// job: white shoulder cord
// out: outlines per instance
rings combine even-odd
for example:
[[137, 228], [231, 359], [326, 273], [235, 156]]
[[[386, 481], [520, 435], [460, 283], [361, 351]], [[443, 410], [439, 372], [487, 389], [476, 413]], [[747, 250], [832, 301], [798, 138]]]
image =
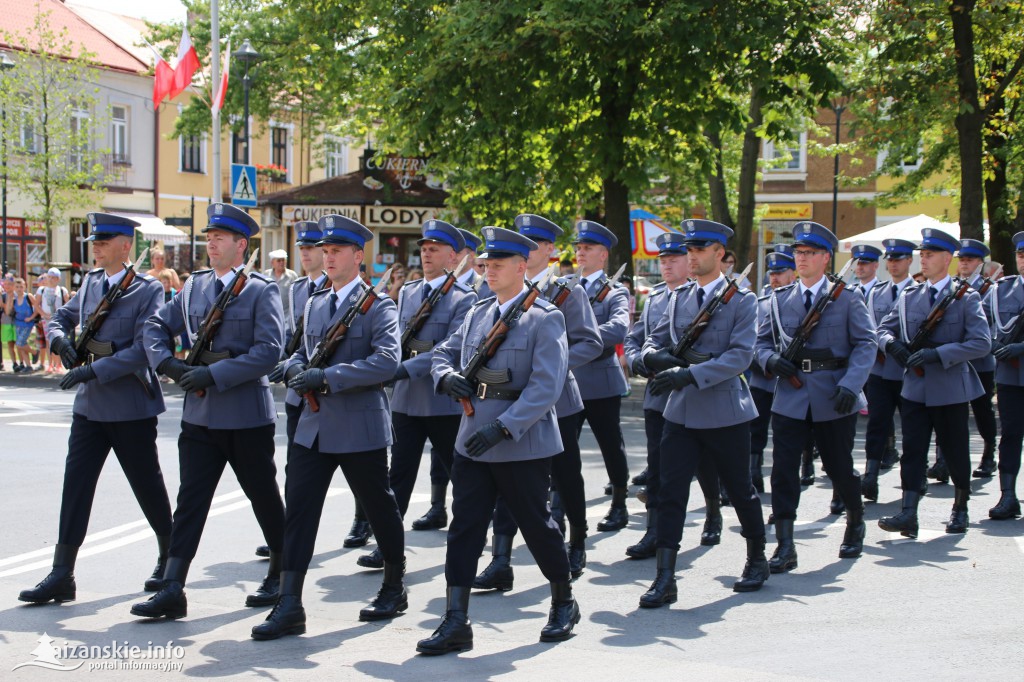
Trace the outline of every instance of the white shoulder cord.
[[998, 332], [1004, 334], [1010, 331], [1020, 314], [1014, 316], [1004, 325], [1002, 324], [999, 310], [999, 306], [998, 285], [996, 285], [996, 291], [992, 292], [991, 301], [991, 309], [994, 323]]
[[189, 315], [190, 303], [192, 291], [195, 281], [195, 276], [190, 276], [186, 281], [182, 294], [183, 317], [186, 331], [192, 344], [197, 340], [198, 332], [192, 330]]

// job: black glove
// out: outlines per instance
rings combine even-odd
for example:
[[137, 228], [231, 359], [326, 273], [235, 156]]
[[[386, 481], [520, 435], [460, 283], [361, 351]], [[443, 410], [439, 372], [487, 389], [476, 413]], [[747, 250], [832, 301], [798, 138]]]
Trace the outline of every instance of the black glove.
[[96, 374], [91, 365], [83, 365], [83, 366], [72, 369], [60, 380], [60, 389], [67, 390], [81, 384], [92, 380], [96, 378]]
[[278, 363], [268, 374], [268, 380], [272, 383], [280, 383], [284, 381], [285, 377], [285, 372], [288, 362], [287, 358]]
[[790, 361], [786, 359], [777, 353], [770, 356], [766, 363], [766, 368], [772, 375], [783, 378], [788, 378], [796, 375], [797, 369], [795, 365]]
[[184, 390], [188, 392], [203, 390], [211, 386], [215, 383], [211, 368], [207, 366], [196, 366], [187, 369], [178, 382], [179, 386]]
[[1008, 344], [1002, 345], [993, 353], [997, 360], [1006, 361], [1024, 355], [1024, 343], [1012, 343]]
[[483, 426], [467, 439], [465, 444], [466, 448], [466, 454], [472, 458], [480, 457], [488, 450], [503, 440], [507, 438], [505, 429], [503, 425], [500, 421], [496, 420]]
[[886, 348], [886, 353], [892, 357], [899, 364], [904, 367], [906, 367], [911, 355], [909, 348], [902, 341], [896, 340], [892, 340]]
[[70, 370], [75, 367], [78, 360], [73, 344], [65, 337], [61, 336], [53, 340], [51, 344], [51, 353], [59, 355], [63, 365], [66, 369]]
[[857, 395], [849, 389], [838, 385], [831, 397], [833, 403], [833, 407], [835, 411], [841, 414], [847, 414], [852, 411], [857, 399]]
[[648, 368], [649, 372], [656, 373], [675, 367], [683, 367], [686, 363], [682, 360], [677, 358], [667, 349], [662, 349], [646, 354], [643, 358], [644, 365]]
[[157, 371], [162, 374], [169, 377], [176, 382], [180, 384], [181, 378], [185, 372], [190, 367], [182, 360], [173, 357], [165, 360], [158, 366]]
[[410, 377], [409, 373], [403, 363], [400, 363], [395, 375], [392, 381], [397, 381], [407, 379]]
[[442, 392], [456, 399], [468, 398], [473, 395], [474, 389], [468, 380], [460, 374], [456, 372], [451, 372], [443, 377], [440, 384], [440, 388]]
[[300, 393], [305, 393], [317, 391], [325, 385], [326, 380], [325, 371], [320, 368], [309, 368], [300, 372], [288, 381], [288, 387]]
[[306, 366], [300, 363], [298, 363], [291, 366], [285, 371], [284, 380], [285, 383], [290, 382], [293, 378], [306, 369]]
[[642, 357], [637, 357], [633, 362], [630, 369], [634, 376], [645, 377], [650, 377], [650, 371], [647, 367]]
[[690, 370], [682, 367], [673, 367], [658, 373], [650, 383], [650, 388], [653, 395], [657, 396], [671, 391], [680, 390], [686, 386], [694, 383], [694, 379]]
[[929, 348], [920, 350], [910, 355], [906, 363], [906, 366], [911, 367], [919, 367], [931, 363], [940, 362], [940, 357], [938, 351], [935, 349]]

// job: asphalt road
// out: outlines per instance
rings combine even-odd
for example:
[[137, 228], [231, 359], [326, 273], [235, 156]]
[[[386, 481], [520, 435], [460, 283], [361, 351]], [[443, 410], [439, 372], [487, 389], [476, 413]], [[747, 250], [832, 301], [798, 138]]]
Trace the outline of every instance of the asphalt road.
[[[144, 622], [128, 614], [131, 604], [147, 597], [140, 589], [156, 558], [156, 545], [113, 455], [104, 470], [77, 569], [78, 600], [64, 605], [28, 606], [17, 601], [18, 591], [41, 580], [49, 570], [56, 533], [72, 396], [53, 389], [53, 380], [24, 380], [0, 378], [0, 520], [0, 679], [52, 679], [56, 672], [18, 664], [44, 660], [40, 639], [45, 632], [55, 646], [170, 646], [171, 656], [158, 651], [147, 661], [182, 666], [177, 673], [138, 670], [138, 653], [126, 661], [57, 657], [57, 666], [83, 665], [68, 675], [103, 675], [105, 679], [136, 679], [140, 676], [255, 677], [284, 680], [377, 678], [389, 680], [521, 678], [619, 680], [632, 675], [698, 679], [1021, 679], [1024, 520], [989, 522], [987, 512], [999, 495], [996, 479], [974, 480], [970, 531], [962, 537], [942, 533], [953, 495], [951, 486], [934, 485], [921, 504], [921, 537], [915, 542], [882, 532], [873, 522], [898, 508], [898, 472], [883, 475], [881, 502], [867, 506], [868, 534], [864, 556], [855, 561], [837, 559], [844, 521], [827, 513], [831, 492], [824, 478], [804, 492], [796, 536], [800, 565], [792, 574], [773, 576], [759, 593], [739, 595], [729, 589], [743, 567], [744, 545], [733, 509], [724, 509], [727, 531], [719, 547], [698, 546], [704, 504], [695, 484], [678, 564], [680, 599], [670, 607], [652, 611], [638, 609], [637, 600], [654, 577], [654, 561], [626, 561], [622, 551], [643, 534], [642, 505], [630, 497], [631, 526], [620, 533], [590, 535], [588, 568], [574, 588], [584, 617], [570, 641], [552, 645], [537, 642], [547, 613], [548, 587], [519, 536], [514, 547], [515, 590], [502, 594], [477, 594], [470, 603], [476, 649], [435, 659], [416, 656], [414, 643], [434, 630], [444, 609], [444, 532], [406, 532], [410, 611], [389, 623], [359, 623], [358, 611], [378, 589], [381, 573], [359, 568], [354, 560], [363, 550], [343, 550], [340, 542], [351, 521], [352, 498], [340, 473], [333, 480], [305, 590], [308, 634], [270, 642], [252, 642], [248, 632], [267, 612], [243, 607], [244, 596], [259, 584], [266, 567], [252, 552], [263, 541], [247, 501], [230, 473], [223, 477], [187, 586], [189, 616], [177, 622]], [[177, 489], [176, 442], [182, 397], [172, 388], [159, 430], [161, 461], [172, 502]], [[587, 429], [582, 441], [592, 529], [608, 506], [603, 462]], [[632, 401], [622, 419], [632, 473], [642, 470], [645, 453], [642, 413]], [[407, 523], [429, 508], [429, 483], [425, 456]], [[283, 407], [279, 406], [278, 479], [283, 486], [284, 436]]]

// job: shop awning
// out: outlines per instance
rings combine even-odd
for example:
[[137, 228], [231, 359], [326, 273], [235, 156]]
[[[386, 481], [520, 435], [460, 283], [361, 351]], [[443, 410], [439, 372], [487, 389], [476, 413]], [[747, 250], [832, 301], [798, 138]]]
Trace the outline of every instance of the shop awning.
[[161, 241], [165, 243], [187, 243], [190, 239], [189, 235], [175, 227], [166, 225], [160, 217], [150, 214], [122, 213], [114, 212], [115, 215], [125, 217], [140, 223], [140, 227], [136, 229], [138, 236], [149, 241]]

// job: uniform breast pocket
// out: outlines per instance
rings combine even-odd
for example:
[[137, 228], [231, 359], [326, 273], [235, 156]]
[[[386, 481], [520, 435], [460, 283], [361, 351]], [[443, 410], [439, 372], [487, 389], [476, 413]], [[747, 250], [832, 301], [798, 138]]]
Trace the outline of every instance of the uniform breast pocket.
[[129, 341], [134, 336], [135, 326], [135, 320], [128, 316], [113, 314], [105, 320], [97, 336], [103, 339], [114, 341]]
[[225, 312], [223, 324], [223, 332], [229, 334], [234, 338], [246, 339], [252, 335], [254, 320], [251, 311], [245, 310], [229, 310]]
[[828, 321], [823, 321], [819, 326], [821, 330], [822, 337], [830, 344], [847, 343], [848, 334], [846, 326], [837, 320], [830, 320]]
[[513, 334], [503, 342], [495, 356], [488, 365], [493, 368], [508, 368], [510, 369], [521, 368], [528, 366], [528, 355], [529, 345], [528, 340], [525, 334]]

